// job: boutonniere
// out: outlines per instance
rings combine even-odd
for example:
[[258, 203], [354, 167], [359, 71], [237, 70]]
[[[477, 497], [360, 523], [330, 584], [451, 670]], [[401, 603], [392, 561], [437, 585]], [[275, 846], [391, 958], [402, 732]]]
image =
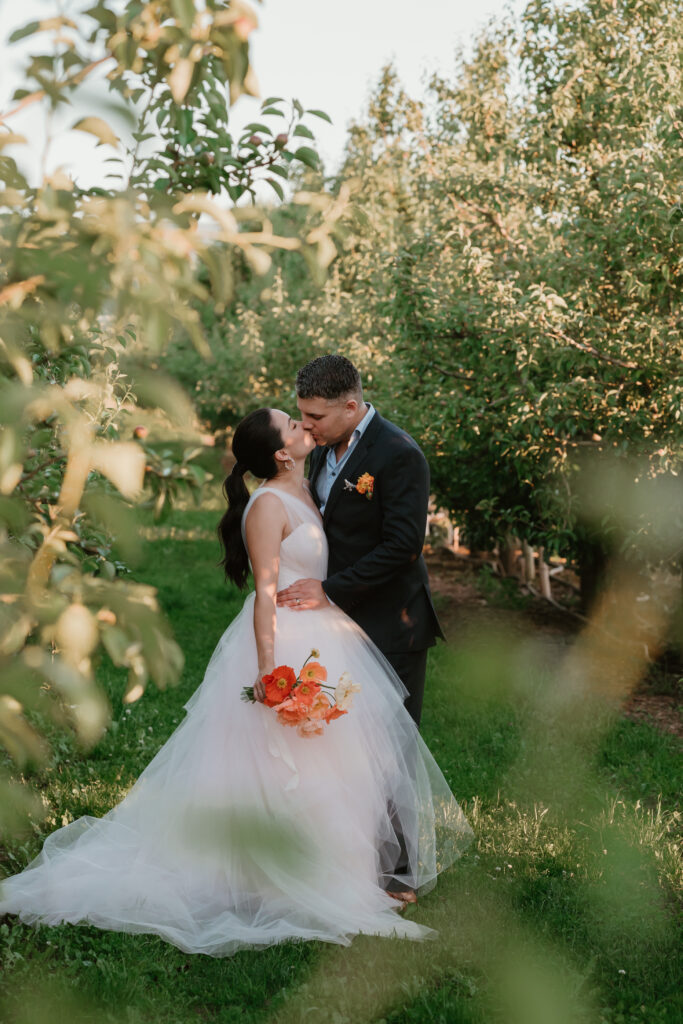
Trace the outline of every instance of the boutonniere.
[[345, 478], [344, 483], [344, 490], [356, 491], [360, 494], [365, 496], [368, 500], [372, 499], [374, 487], [374, 478], [370, 473], [365, 473], [360, 476], [355, 484]]

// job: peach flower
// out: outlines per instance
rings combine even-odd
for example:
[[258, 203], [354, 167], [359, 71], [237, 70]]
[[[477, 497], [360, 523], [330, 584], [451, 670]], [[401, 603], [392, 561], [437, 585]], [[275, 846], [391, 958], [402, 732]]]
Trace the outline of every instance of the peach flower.
[[282, 724], [290, 726], [297, 726], [303, 721], [308, 718], [309, 706], [297, 700], [295, 695], [287, 698], [275, 708]]
[[324, 722], [316, 719], [308, 718], [297, 726], [297, 733], [304, 738], [322, 734], [324, 730]]
[[320, 719], [325, 718], [330, 708], [330, 701], [327, 695], [321, 691], [316, 697], [310, 708], [309, 715], [310, 719]]
[[302, 683], [306, 682], [317, 683], [324, 683], [327, 678], [327, 672], [326, 668], [317, 662], [313, 661], [305, 665], [301, 671], [300, 676]]

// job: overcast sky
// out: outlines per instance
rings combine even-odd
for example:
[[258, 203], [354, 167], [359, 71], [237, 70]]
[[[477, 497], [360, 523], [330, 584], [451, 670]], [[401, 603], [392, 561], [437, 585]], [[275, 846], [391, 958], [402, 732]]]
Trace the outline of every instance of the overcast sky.
[[[322, 108], [332, 117], [332, 127], [316, 120], [317, 145], [329, 173], [333, 171], [340, 160], [348, 122], [359, 115], [384, 63], [392, 59], [404, 84], [413, 95], [420, 93], [425, 76], [436, 70], [447, 73], [452, 69], [456, 47], [466, 46], [490, 16], [502, 17], [508, 0], [421, 0], [417, 3], [406, 0], [346, 0], [343, 5], [324, 0], [269, 0], [256, 5], [261, 27], [250, 37], [254, 65], [263, 96], [272, 95], [298, 99], [306, 107]], [[61, 5], [55, 0], [0, 0], [0, 40], [3, 48], [0, 63], [0, 110], [7, 111], [13, 90], [21, 85], [20, 57], [36, 51], [36, 37], [26, 45], [7, 47], [6, 39], [12, 30], [28, 21], [54, 15]], [[83, 186], [97, 184], [108, 169], [103, 160], [113, 152], [106, 145], [95, 150], [91, 139], [81, 132], [60, 132], [84, 112], [71, 110], [59, 115], [57, 135], [44, 160], [48, 171], [62, 165]], [[13, 148], [12, 154], [35, 182], [42, 164], [45, 139], [44, 115], [36, 106], [12, 119], [11, 129], [30, 137], [31, 150]], [[243, 124], [256, 116], [260, 102], [243, 96], [237, 103], [232, 116], [235, 124]], [[104, 83], [88, 85], [90, 95], [106, 95]], [[77, 10], [83, 5], [63, 0], [61, 6], [67, 14]], [[517, 10], [520, 0], [511, 0]]]

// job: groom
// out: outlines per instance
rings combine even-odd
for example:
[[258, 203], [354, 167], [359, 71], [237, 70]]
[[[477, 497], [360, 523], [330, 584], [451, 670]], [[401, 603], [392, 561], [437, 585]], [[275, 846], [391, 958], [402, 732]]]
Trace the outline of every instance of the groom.
[[298, 371], [296, 379], [297, 400], [304, 427], [318, 444], [312, 452], [309, 477], [312, 494], [320, 509], [329, 547], [328, 577], [324, 580], [300, 579], [278, 594], [278, 604], [301, 610], [321, 607], [330, 600], [357, 622], [386, 657], [409, 692], [404, 704], [418, 726], [421, 714], [428, 650], [442, 634], [431, 600], [427, 572], [422, 555], [429, 494], [429, 470], [424, 456], [415, 441], [364, 401], [360, 374], [354, 365], [342, 355], [327, 355], [314, 359]]

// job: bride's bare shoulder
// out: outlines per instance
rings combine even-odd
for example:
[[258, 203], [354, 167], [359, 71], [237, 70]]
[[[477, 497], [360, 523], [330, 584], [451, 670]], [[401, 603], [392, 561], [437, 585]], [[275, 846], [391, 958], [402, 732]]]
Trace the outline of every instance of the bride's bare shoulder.
[[265, 524], [271, 522], [285, 521], [286, 513], [283, 502], [277, 494], [271, 489], [262, 488], [256, 491], [252, 497], [246, 519], [247, 524]]

